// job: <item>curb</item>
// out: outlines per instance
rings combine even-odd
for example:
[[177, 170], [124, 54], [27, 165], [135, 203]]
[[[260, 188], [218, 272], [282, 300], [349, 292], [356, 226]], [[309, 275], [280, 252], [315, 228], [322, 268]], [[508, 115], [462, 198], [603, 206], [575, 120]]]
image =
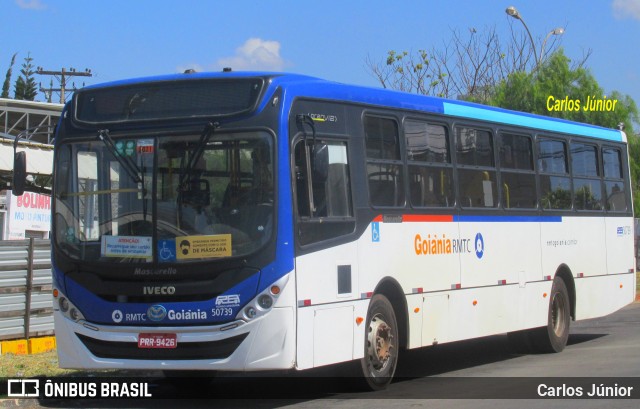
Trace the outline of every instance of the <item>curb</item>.
[[19, 355], [25, 355], [36, 354], [50, 351], [56, 349], [56, 340], [55, 336], [45, 336], [47, 337], [42, 337], [26, 339], [12, 340], [0, 341], [0, 355], [12, 354]]

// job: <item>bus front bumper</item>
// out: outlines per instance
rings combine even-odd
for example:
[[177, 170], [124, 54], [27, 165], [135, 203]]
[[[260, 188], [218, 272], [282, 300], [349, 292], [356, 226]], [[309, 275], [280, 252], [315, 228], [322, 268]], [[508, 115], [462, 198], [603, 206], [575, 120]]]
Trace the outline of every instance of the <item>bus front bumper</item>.
[[[288, 369], [295, 367], [295, 329], [294, 312], [292, 307], [277, 307], [266, 314], [249, 322], [239, 320], [221, 325], [208, 326], [159, 327], [98, 325], [81, 321], [75, 322], [66, 317], [59, 311], [54, 311], [58, 355], [60, 368], [89, 369], [133, 369], [156, 370], [235, 370], [242, 371]], [[140, 334], [175, 334], [177, 342], [176, 348], [138, 348], [138, 341]]]

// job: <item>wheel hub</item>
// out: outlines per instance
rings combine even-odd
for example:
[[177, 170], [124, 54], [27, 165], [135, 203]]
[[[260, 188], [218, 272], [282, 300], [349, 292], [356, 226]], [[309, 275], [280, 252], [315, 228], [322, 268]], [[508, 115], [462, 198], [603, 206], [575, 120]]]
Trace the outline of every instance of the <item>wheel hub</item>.
[[392, 354], [392, 351], [395, 347], [391, 327], [383, 320], [380, 317], [376, 316], [371, 321], [368, 334], [368, 355], [374, 369], [379, 371], [384, 368]]

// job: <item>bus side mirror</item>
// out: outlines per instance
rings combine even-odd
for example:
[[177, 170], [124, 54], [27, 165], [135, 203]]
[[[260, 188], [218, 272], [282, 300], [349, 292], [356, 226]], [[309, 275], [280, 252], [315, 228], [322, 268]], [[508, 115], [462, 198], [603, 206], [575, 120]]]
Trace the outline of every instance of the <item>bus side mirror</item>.
[[20, 152], [15, 152], [14, 157], [14, 163], [12, 187], [12, 192], [14, 196], [20, 196], [24, 193], [26, 184], [27, 169], [26, 158], [26, 152], [22, 151]]

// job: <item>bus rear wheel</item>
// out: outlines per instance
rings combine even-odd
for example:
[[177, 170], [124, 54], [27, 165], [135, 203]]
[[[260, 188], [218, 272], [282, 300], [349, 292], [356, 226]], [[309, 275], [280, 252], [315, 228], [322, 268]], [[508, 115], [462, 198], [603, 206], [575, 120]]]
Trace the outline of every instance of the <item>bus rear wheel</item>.
[[556, 276], [552, 285], [551, 294], [549, 302], [547, 325], [542, 327], [512, 332], [508, 333], [508, 339], [511, 350], [516, 353], [554, 353], [561, 352], [567, 344], [571, 317], [570, 312], [570, 300], [567, 288], [563, 279]]
[[399, 345], [398, 328], [394, 311], [392, 305], [384, 295], [376, 294], [371, 299], [367, 315], [364, 351], [364, 356], [361, 361], [361, 366], [367, 388], [374, 390], [384, 389], [391, 382], [397, 366]]
[[548, 312], [548, 321], [547, 326], [536, 329], [532, 334], [532, 339], [536, 352], [561, 352], [567, 344], [571, 317], [570, 312], [570, 300], [567, 288], [562, 277], [555, 276], [551, 291]]

